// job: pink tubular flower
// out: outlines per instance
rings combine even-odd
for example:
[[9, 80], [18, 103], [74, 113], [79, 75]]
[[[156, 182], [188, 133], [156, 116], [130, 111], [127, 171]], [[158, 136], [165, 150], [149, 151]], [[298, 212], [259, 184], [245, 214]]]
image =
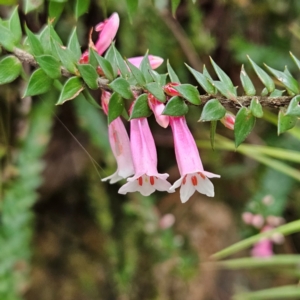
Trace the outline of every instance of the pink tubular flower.
[[[150, 65], [152, 69], [156, 69], [157, 68], [162, 64], [164, 60], [160, 57], [151, 55], [148, 55]], [[137, 67], [139, 67], [143, 59], [143, 56], [140, 56], [136, 57], [128, 58], [128, 61]]]
[[130, 142], [135, 174], [133, 177], [127, 179], [128, 182], [120, 188], [118, 192], [121, 194], [125, 194], [128, 192], [132, 192], [139, 191], [142, 195], [147, 196], [154, 192], [155, 190], [164, 191], [168, 191], [171, 185], [166, 179], [170, 175], [166, 174], [159, 174], [157, 170], [157, 155], [154, 140], [150, 130], [147, 118], [138, 118], [130, 121]]
[[110, 17], [103, 22], [99, 23], [95, 28], [96, 31], [100, 32], [98, 39], [95, 46], [99, 55], [102, 55], [112, 42], [118, 30], [120, 21], [119, 16], [117, 13], [113, 13]]
[[184, 203], [194, 194], [195, 190], [210, 197], [214, 197], [214, 188], [212, 182], [207, 178], [220, 177], [219, 175], [204, 171], [203, 167], [195, 141], [186, 123], [185, 117], [170, 117], [170, 123], [173, 133], [176, 158], [181, 177], [181, 178], [176, 181], [170, 189], [170, 193], [181, 185], [180, 194], [181, 201]]
[[160, 126], [164, 128], [168, 127], [169, 123], [169, 116], [163, 115], [162, 116], [163, 109], [164, 111], [165, 106], [162, 102], [158, 101], [153, 95], [149, 93], [148, 96], [148, 103], [150, 108], [153, 112], [157, 122]]
[[265, 257], [263, 258], [269, 257], [273, 255], [272, 245], [272, 241], [269, 239], [262, 239], [262, 240], [255, 244], [251, 251], [251, 255], [255, 257]]
[[[123, 123], [120, 116], [113, 121], [109, 124], [108, 128], [109, 136], [109, 140], [112, 151], [117, 162], [117, 171], [111, 175], [101, 180], [103, 181], [108, 181], [112, 184], [118, 181], [134, 174], [134, 170], [131, 153], [130, 147], [130, 143], [129, 138]], [[101, 97], [102, 107], [105, 113], [108, 114], [108, 104], [111, 94], [103, 89]]]

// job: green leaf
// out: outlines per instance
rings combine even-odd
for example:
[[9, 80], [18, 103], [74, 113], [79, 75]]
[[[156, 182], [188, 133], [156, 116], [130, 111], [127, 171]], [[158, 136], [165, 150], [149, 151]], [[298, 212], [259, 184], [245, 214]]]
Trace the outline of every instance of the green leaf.
[[94, 49], [93, 51], [94, 55], [98, 62], [106, 78], [111, 81], [114, 79], [114, 72], [112, 67], [109, 61], [103, 57], [98, 54]]
[[54, 24], [59, 20], [59, 18], [61, 15], [66, 4], [66, 2], [62, 2], [50, 1], [49, 4], [48, 8], [49, 18], [51, 18], [52, 19]]
[[132, 23], [132, 17], [136, 14], [138, 6], [138, 0], [126, 0], [127, 8], [128, 16], [129, 14], [130, 23]]
[[89, 64], [93, 66], [96, 70], [97, 69], [99, 65], [94, 53], [95, 53], [94, 49], [93, 48], [89, 48], [89, 61], [88, 59]]
[[214, 150], [215, 132], [216, 134], [217, 121], [211, 121], [210, 132], [210, 140], [212, 149]]
[[114, 92], [111, 96], [108, 106], [108, 124], [110, 124], [110, 123], [121, 115], [124, 109], [124, 101], [123, 99], [118, 93]]
[[77, 60], [77, 62], [80, 58], [82, 54], [81, 52], [81, 48], [79, 43], [77, 35], [76, 28], [74, 28], [71, 34], [69, 39], [67, 48], [72, 52]]
[[5, 49], [9, 51], [13, 51], [14, 48], [17, 44], [18, 43], [16, 38], [15, 37], [8, 28], [7, 28], [0, 23], [0, 45], [2, 45]]
[[37, 36], [32, 33], [27, 27], [28, 26], [25, 26], [25, 30], [27, 35], [29, 44], [32, 52], [34, 56], [38, 56], [44, 54], [43, 48]]
[[174, 89], [178, 91], [186, 100], [195, 105], [200, 105], [201, 103], [201, 101], [199, 93], [196, 87], [192, 85], [188, 84], [180, 84], [182, 85], [174, 86]]
[[248, 96], [252, 96], [256, 95], [256, 90], [250, 78], [246, 72], [244, 68], [244, 65], [242, 65], [242, 67], [240, 75], [240, 79], [244, 90], [246, 95]]
[[285, 114], [288, 116], [293, 116], [300, 117], [300, 107], [299, 103], [300, 99], [300, 95], [297, 95], [291, 100], [288, 106], [287, 110]]
[[64, 103], [69, 100], [73, 99], [80, 94], [80, 92], [84, 89], [83, 84], [80, 78], [76, 76], [69, 78], [64, 85], [62, 90], [58, 101], [56, 104], [56, 105], [60, 105]]
[[203, 122], [208, 121], [215, 121], [219, 120], [225, 116], [226, 112], [226, 110], [219, 101], [220, 100], [215, 99], [211, 99], [204, 105], [199, 121]]
[[40, 33], [38, 37], [38, 38], [43, 49], [45, 54], [53, 55], [51, 47], [50, 33], [50, 29], [48, 25], [43, 28], [43, 29]]
[[228, 84], [227, 86], [224, 82], [218, 81], [213, 81], [213, 84], [222, 95], [231, 100], [235, 101], [237, 95], [236, 90], [235, 88], [231, 89], [229, 89]]
[[147, 117], [151, 115], [152, 113], [148, 105], [148, 95], [146, 94], [142, 94], [136, 99], [133, 105], [132, 111], [130, 117], [130, 119], [145, 117]]
[[131, 74], [124, 60], [119, 52], [115, 47], [113, 44], [113, 47], [116, 59], [121, 75], [125, 78], [129, 78]]
[[296, 79], [295, 80], [292, 76], [285, 74], [286, 73], [274, 69], [270, 67], [265, 64], [266, 67], [286, 88], [292, 92], [292, 93], [297, 94], [299, 93], [299, 85]]
[[153, 79], [150, 73], [152, 70], [149, 60], [148, 53], [146, 53], [140, 65], [140, 69], [145, 79], [146, 83], [149, 83], [153, 81]]
[[18, 2], [18, 0], [0, 0], [0, 5], [4, 5], [8, 6], [17, 4]]
[[20, 74], [22, 69], [22, 65], [20, 61], [16, 57], [11, 55], [12, 56], [7, 56], [1, 59], [0, 62], [0, 71], [1, 69], [0, 76], [0, 85], [3, 84], [9, 83], [15, 80]]
[[84, 89], [82, 92], [83, 95], [86, 101], [88, 102], [93, 106], [99, 109], [102, 109], [98, 102], [94, 99], [87, 89]]
[[131, 71], [131, 72], [138, 83], [139, 85], [144, 86], [146, 83], [146, 81], [141, 71], [135, 66], [127, 60], [126, 62]]
[[55, 41], [60, 45], [64, 45], [63, 44], [59, 36], [53, 27], [52, 23], [49, 23], [49, 30], [50, 38], [51, 38]]
[[175, 18], [176, 12], [177, 9], [181, 1], [182, 0], [171, 0], [172, 12], [173, 17]]
[[118, 74], [118, 68], [117, 63], [113, 46], [113, 44], [111, 44], [111, 45], [106, 52], [104, 57], [108, 60], [112, 67], [113, 71], [113, 77], [116, 78]]
[[[281, 90], [275, 89], [271, 94], [270, 92], [270, 97], [278, 97], [282, 96], [285, 91], [286, 90]], [[265, 88], [262, 92], [262, 96], [266, 96], [268, 93], [267, 89]], [[267, 92], [264, 92], [265, 91]]]
[[16, 7], [12, 13], [9, 19], [9, 28], [13, 35], [17, 43], [18, 43], [21, 41], [22, 35], [22, 31], [21, 27], [20, 22], [18, 11], [18, 7]]
[[247, 57], [251, 64], [253, 68], [260, 80], [264, 85], [267, 89], [269, 93], [273, 92], [275, 88], [275, 85], [271, 77], [261, 68], [253, 61], [251, 59], [248, 55]]
[[186, 64], [185, 64], [189, 70], [193, 75], [197, 81], [201, 86], [208, 94], [212, 95], [216, 94], [216, 90], [215, 88], [209, 81], [205, 75], [197, 71]]
[[299, 70], [300, 68], [300, 61], [297, 57], [292, 54], [292, 52], [290, 52], [290, 55], [298, 68]]
[[181, 83], [177, 75], [171, 66], [169, 62], [169, 59], [167, 62], [167, 66], [168, 74], [172, 83], [179, 83], [179, 84]]
[[26, 14], [32, 11], [37, 9], [39, 7], [44, 3], [44, 0], [24, 0], [24, 4], [25, 8], [24, 7], [25, 14]]
[[177, 96], [174, 96], [168, 101], [166, 106], [162, 113], [164, 115], [177, 116], [181, 116], [186, 115], [189, 109], [188, 106], [181, 97]]
[[52, 79], [40, 68], [36, 70], [35, 70], [30, 77], [28, 85], [23, 97], [30, 96], [32, 96], [42, 94], [48, 91], [49, 91], [53, 84], [53, 79]]
[[75, 9], [75, 16], [77, 20], [80, 16], [81, 16], [87, 12], [90, 5], [90, 0], [76, 0]]
[[231, 91], [235, 90], [234, 86], [231, 80], [227, 74], [215, 63], [211, 57], [210, 58], [211, 62], [215, 71], [219, 78], [221, 82], [223, 82], [227, 88], [228, 89]]
[[52, 40], [52, 41], [55, 46], [55, 48], [60, 59], [60, 60], [65, 68], [71, 73], [74, 74], [78, 71], [77, 70], [76, 66], [77, 60], [74, 54], [69, 49], [65, 47], [60, 45], [56, 40]]
[[284, 132], [285, 132], [290, 129], [294, 127], [295, 126], [297, 121], [297, 117], [293, 115], [286, 115], [282, 109], [279, 111], [278, 118], [278, 135], [279, 135]]
[[90, 89], [98, 89], [98, 83], [97, 81], [99, 77], [96, 71], [91, 64], [78, 64], [78, 68], [81, 75], [83, 79]]
[[261, 105], [257, 98], [253, 98], [251, 101], [250, 106], [250, 110], [253, 115], [254, 116], [258, 118], [262, 118], [263, 116], [263, 110]]
[[157, 82], [153, 82], [145, 85], [145, 88], [161, 102], [165, 102], [166, 101], [166, 97], [164, 93], [163, 89]]
[[42, 56], [37, 56], [36, 59], [38, 63], [40, 66], [49, 77], [53, 79], [56, 79], [61, 77], [61, 69], [60, 62], [56, 60], [53, 56], [49, 55], [40, 55]]
[[236, 117], [234, 128], [235, 144], [236, 148], [243, 142], [250, 133], [252, 130], [255, 124], [255, 118], [251, 112], [250, 110], [245, 107], [242, 107], [237, 114]]
[[133, 99], [134, 97], [131, 91], [129, 83], [124, 79], [122, 78], [118, 78], [109, 84], [109, 85], [113, 90], [114, 91], [120, 94], [123, 98], [128, 99]]

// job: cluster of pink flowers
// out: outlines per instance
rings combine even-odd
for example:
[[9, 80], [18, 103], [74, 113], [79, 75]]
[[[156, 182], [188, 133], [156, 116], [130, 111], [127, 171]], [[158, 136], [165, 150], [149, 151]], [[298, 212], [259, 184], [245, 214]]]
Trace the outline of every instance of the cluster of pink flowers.
[[[148, 93], [148, 103], [159, 125], [165, 128], [170, 125], [173, 133], [176, 157], [181, 177], [172, 186], [167, 180], [168, 174], [159, 174], [157, 168], [157, 153], [153, 137], [148, 122], [147, 118], [139, 118], [130, 120], [130, 138], [129, 138], [120, 116], [108, 125], [110, 145], [117, 162], [117, 172], [101, 180], [114, 183], [122, 179], [127, 179], [127, 182], [117, 191], [121, 194], [138, 191], [144, 196], [148, 196], [156, 190], [161, 191], [174, 192], [176, 188], [180, 187], [180, 197], [182, 202], [186, 202], [196, 191], [211, 197], [214, 196], [214, 187], [212, 183], [208, 178], [219, 177], [221, 176], [205, 171], [203, 167], [195, 141], [188, 127], [184, 116], [176, 117], [171, 117], [162, 115], [165, 106], [152, 95]], [[99, 54], [102, 55], [114, 38], [119, 26], [119, 17], [115, 12], [110, 18], [96, 26], [96, 30], [101, 32], [95, 46]], [[104, 112], [108, 114], [108, 105], [111, 94], [103, 89], [101, 97], [101, 101]], [[152, 69], [157, 68], [164, 61], [160, 57], [149, 55], [149, 62]], [[127, 59], [138, 68], [143, 57], [136, 57]], [[82, 64], [88, 60], [88, 54], [84, 53], [81, 59]]]
[[[260, 214], [253, 214], [249, 212], [242, 213], [242, 218], [245, 224], [252, 226], [258, 229], [262, 233], [271, 230], [284, 223], [284, 218], [271, 215], [265, 218]], [[273, 255], [273, 243], [280, 244], [284, 241], [284, 236], [278, 233], [274, 233], [271, 238], [264, 238], [262, 239], [254, 245], [251, 251], [251, 255], [255, 257], [269, 257]]]

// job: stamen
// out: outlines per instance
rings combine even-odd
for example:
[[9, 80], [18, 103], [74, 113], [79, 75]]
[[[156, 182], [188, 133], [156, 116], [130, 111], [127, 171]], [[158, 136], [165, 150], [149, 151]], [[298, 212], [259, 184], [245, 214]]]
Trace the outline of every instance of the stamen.
[[150, 184], [153, 185], [154, 185], [155, 181], [155, 180], [154, 176], [150, 176]]
[[196, 186], [198, 182], [197, 181], [197, 177], [196, 176], [192, 176], [191, 179], [193, 185]]
[[188, 176], [184, 176], [182, 183], [184, 185], [186, 182], [186, 177]]
[[143, 184], [143, 180], [142, 176], [137, 179], [138, 181], [138, 183], [141, 187]]

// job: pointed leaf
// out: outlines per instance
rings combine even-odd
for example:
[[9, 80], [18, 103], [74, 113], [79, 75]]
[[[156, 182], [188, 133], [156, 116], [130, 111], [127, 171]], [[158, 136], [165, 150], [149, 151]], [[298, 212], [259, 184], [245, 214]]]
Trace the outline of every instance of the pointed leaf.
[[2, 47], [9, 51], [13, 51], [14, 48], [17, 44], [18, 43], [16, 39], [9, 29], [4, 26], [0, 23], [0, 45], [4, 46]]
[[94, 49], [93, 51], [94, 55], [98, 62], [106, 78], [111, 81], [114, 79], [114, 72], [112, 67], [109, 61], [103, 57], [98, 54]]
[[9, 19], [9, 28], [13, 35], [17, 43], [18, 41], [18, 44], [21, 40], [22, 36], [22, 31], [21, 27], [20, 22], [18, 11], [18, 7], [16, 7], [12, 13]]
[[177, 75], [174, 71], [169, 62], [169, 59], [167, 62], [167, 66], [168, 74], [172, 83], [179, 83], [179, 84], [181, 83]]
[[30, 96], [32, 96], [42, 94], [48, 91], [49, 91], [53, 84], [53, 79], [46, 75], [46, 74], [41, 68], [36, 70], [32, 73], [32, 74], [29, 80], [28, 85], [23, 97]]
[[51, 42], [50, 33], [50, 29], [48, 25], [43, 28], [43, 29], [40, 33], [38, 37], [39, 40], [45, 54], [53, 55], [52, 51]]
[[219, 81], [213, 81], [213, 84], [222, 95], [231, 100], [236, 100], [237, 93], [235, 88], [231, 89], [223, 82]]
[[22, 69], [22, 65], [20, 61], [16, 57], [11, 55], [12, 56], [7, 56], [1, 59], [0, 62], [0, 85], [3, 84], [9, 83], [15, 80], [20, 74]]
[[253, 61], [251, 59], [248, 55], [247, 57], [251, 64], [253, 68], [260, 80], [264, 85], [267, 89], [269, 93], [273, 92], [275, 88], [275, 85], [271, 77], [261, 68]]
[[172, 12], [173, 17], [175, 18], [176, 12], [177, 9], [181, 1], [182, 0], [171, 0]]
[[60, 105], [64, 103], [69, 100], [73, 99], [80, 94], [80, 93], [84, 88], [83, 84], [80, 78], [76, 76], [69, 78], [64, 85], [62, 90], [58, 101], [56, 104], [56, 105]]
[[240, 75], [241, 82], [246, 95], [248, 96], [252, 96], [256, 95], [256, 90], [250, 78], [246, 72], [244, 68], [244, 65], [242, 65], [242, 67]]
[[225, 116], [226, 112], [226, 110], [219, 101], [220, 100], [215, 99], [211, 99], [204, 105], [199, 121], [203, 122], [208, 121], [215, 121], [219, 120]]
[[61, 62], [62, 62], [63, 65], [70, 73], [75, 74], [76, 74], [77, 70], [76, 65], [77, 61], [75, 56], [70, 50], [65, 47], [60, 45], [57, 41], [53, 40], [52, 39], [53, 45], [54, 45]]
[[124, 101], [123, 99], [118, 93], [114, 92], [111, 96], [108, 106], [108, 124], [110, 124], [110, 123], [121, 115], [124, 109]]
[[288, 106], [286, 113], [287, 116], [293, 116], [300, 117], [300, 107], [299, 103], [300, 99], [300, 95], [297, 95], [291, 100]]
[[134, 97], [130, 88], [130, 86], [128, 82], [124, 79], [122, 78], [118, 78], [109, 84], [109, 85], [114, 91], [120, 94], [123, 98], [128, 99], [133, 99]]
[[113, 47], [115, 54], [116, 59], [121, 75], [125, 78], [129, 78], [130, 76], [130, 72], [124, 60], [118, 50], [113, 46]]
[[113, 77], [116, 78], [118, 74], [118, 67], [117, 63], [113, 46], [113, 44], [111, 44], [111, 45], [106, 52], [104, 57], [108, 60], [112, 67], [113, 71]]
[[148, 53], [146, 53], [140, 65], [140, 69], [145, 79], [146, 83], [154, 82], [153, 81], [152, 77], [150, 73], [150, 72], [152, 69], [150, 65], [149, 60]]
[[[281, 90], [275, 89], [271, 94], [270, 92], [270, 97], [278, 97], [282, 96], [285, 91], [286, 90]], [[269, 93], [268, 92], [266, 88], [265, 88], [262, 92], [263, 93], [260, 95], [265, 96]]]
[[69, 39], [67, 48], [72, 52], [77, 60], [79, 60], [82, 54], [81, 52], [81, 48], [78, 40], [76, 28], [74, 28], [71, 34]]
[[63, 11], [66, 4], [66, 2], [62, 2], [50, 1], [49, 3], [48, 10], [49, 18], [52, 19], [54, 24], [58, 21]]
[[262, 107], [260, 103], [257, 98], [253, 98], [251, 101], [250, 106], [250, 110], [253, 115], [254, 116], [258, 118], [262, 118], [263, 116], [263, 112]]
[[299, 85], [296, 79], [295, 79], [291, 76], [286, 74], [283, 72], [277, 70], [270, 67], [265, 64], [266, 68], [283, 84], [286, 88], [292, 92], [292, 93], [297, 94], [299, 93]]
[[166, 97], [164, 93], [163, 89], [157, 82], [153, 82], [145, 85], [145, 88], [161, 102], [165, 102], [166, 101]]
[[24, 4], [25, 8], [24, 7], [25, 14], [26, 14], [32, 11], [37, 9], [39, 7], [44, 3], [44, 0], [24, 0]]
[[37, 36], [32, 33], [27, 27], [28, 26], [25, 26], [25, 30], [27, 35], [29, 44], [32, 52], [34, 56], [36, 56], [43, 55], [44, 53], [43, 48]]
[[290, 52], [290, 55], [297, 66], [299, 70], [300, 68], [300, 61], [297, 57], [292, 54], [292, 52]]
[[98, 102], [97, 102], [87, 89], [84, 89], [82, 92], [83, 95], [87, 102], [88, 102], [93, 106], [99, 109], [102, 109]]
[[53, 79], [57, 79], [57, 78], [61, 77], [61, 67], [60, 62], [56, 60], [53, 56], [49, 55], [40, 55], [42, 56], [37, 56], [36, 59], [38, 63], [40, 66], [49, 77]]
[[180, 84], [182, 85], [174, 86], [174, 89], [178, 91], [186, 100], [195, 105], [200, 105], [201, 103], [201, 101], [199, 93], [196, 87], [192, 85], [188, 84]]
[[215, 88], [209, 81], [205, 75], [197, 71], [186, 64], [185, 64], [189, 70], [193, 75], [197, 81], [205, 91], [206, 92], [211, 95], [212, 95], [216, 94], [216, 90]]
[[234, 88], [234, 86], [231, 80], [227, 74], [215, 63], [211, 57], [210, 58], [210, 59], [214, 69], [220, 80], [222, 82], [229, 88], [227, 89], [233, 90]]
[[78, 66], [77, 66], [82, 77], [84, 81], [88, 86], [89, 88], [94, 89], [98, 89], [98, 78], [99, 78], [98, 74], [91, 64], [78, 64]]
[[255, 118], [252, 114], [250, 110], [245, 107], [242, 107], [237, 114], [234, 126], [235, 146], [238, 147], [246, 138], [249, 135], [253, 128], [255, 124]]
[[152, 113], [152, 112], [148, 105], [148, 95], [146, 94], [141, 94], [135, 101], [132, 110], [130, 118], [131, 119], [145, 117], [149, 117]]
[[146, 81], [141, 71], [135, 66], [127, 60], [126, 62], [128, 66], [131, 71], [131, 72], [138, 83], [139, 85], [144, 86], [146, 83]]
[[292, 115], [286, 115], [282, 109], [279, 111], [278, 118], [278, 135], [279, 135], [284, 132], [285, 132], [290, 129], [294, 127], [295, 126], [297, 121], [297, 117]]
[[75, 15], [76, 19], [77, 19], [81, 16], [87, 12], [90, 4], [90, 0], [76, 0], [75, 9]]
[[189, 109], [188, 106], [181, 97], [177, 96], [174, 96], [168, 101], [166, 106], [162, 113], [163, 115], [176, 116], [181, 116], [186, 115]]

